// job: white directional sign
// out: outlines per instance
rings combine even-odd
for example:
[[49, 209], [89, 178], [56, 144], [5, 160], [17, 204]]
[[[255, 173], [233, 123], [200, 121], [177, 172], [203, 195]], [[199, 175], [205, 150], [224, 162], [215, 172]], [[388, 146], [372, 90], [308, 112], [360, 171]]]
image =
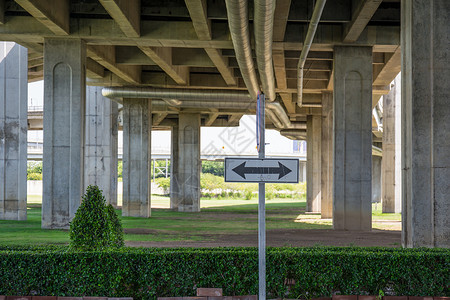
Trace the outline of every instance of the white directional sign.
[[279, 183], [299, 183], [299, 159], [267, 159], [245, 158], [225, 158], [225, 182], [257, 182], [262, 183], [266, 182]]

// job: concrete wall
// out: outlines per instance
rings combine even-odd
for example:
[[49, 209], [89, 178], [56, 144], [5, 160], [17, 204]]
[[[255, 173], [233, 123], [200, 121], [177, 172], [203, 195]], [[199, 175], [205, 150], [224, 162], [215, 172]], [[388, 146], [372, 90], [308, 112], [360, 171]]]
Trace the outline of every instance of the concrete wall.
[[151, 143], [151, 106], [147, 99], [123, 99], [123, 116], [123, 203], [122, 216], [145, 217], [149, 217], [151, 213], [150, 177]]
[[402, 59], [402, 166], [403, 173], [402, 208], [402, 242], [404, 247], [450, 247], [450, 207], [449, 202], [450, 180], [450, 91], [449, 87], [450, 69], [450, 61], [449, 50], [450, 40], [448, 16], [449, 8], [449, 0], [435, 0], [433, 1], [402, 1], [402, 37], [401, 41]]
[[0, 219], [13, 220], [26, 220], [27, 216], [26, 210], [27, 192], [26, 180], [27, 156], [27, 49], [17, 44], [10, 42], [0, 42]]
[[83, 41], [74, 39], [54, 38], [47, 38], [44, 42], [44, 122], [43, 185], [42, 228], [68, 228], [69, 224], [80, 204], [83, 192], [84, 178], [84, 145], [85, 139], [84, 132], [86, 84], [85, 66], [86, 62], [86, 46]]
[[371, 205], [372, 193], [371, 189], [372, 149], [372, 52], [372, 47], [340, 47], [335, 47], [334, 68], [334, 157], [333, 192], [334, 196], [333, 213], [333, 225], [335, 229], [346, 230], [371, 230]]

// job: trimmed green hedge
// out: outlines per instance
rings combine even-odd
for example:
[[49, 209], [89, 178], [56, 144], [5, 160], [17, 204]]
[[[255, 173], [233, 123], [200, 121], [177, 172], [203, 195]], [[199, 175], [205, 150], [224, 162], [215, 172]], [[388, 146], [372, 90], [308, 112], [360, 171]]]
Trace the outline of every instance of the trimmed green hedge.
[[[0, 294], [9, 295], [105, 296], [114, 297], [132, 297], [136, 299], [152, 299], [163, 296], [194, 296], [197, 287], [222, 287], [225, 295], [234, 295], [257, 294], [258, 286], [257, 248], [176, 249], [130, 248], [99, 252], [69, 252], [66, 247], [0, 247]], [[328, 247], [316, 247], [312, 248], [269, 248], [267, 252], [267, 297], [309, 298], [336, 294], [382, 294], [428, 296], [450, 296], [450, 250], [442, 249], [351, 248]], [[288, 287], [285, 283], [293, 281], [294, 285]]]

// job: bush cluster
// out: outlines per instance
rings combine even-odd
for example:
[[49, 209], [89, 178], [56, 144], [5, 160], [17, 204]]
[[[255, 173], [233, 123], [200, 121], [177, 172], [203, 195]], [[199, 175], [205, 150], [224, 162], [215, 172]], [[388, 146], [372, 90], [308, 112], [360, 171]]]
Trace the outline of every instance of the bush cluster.
[[82, 198], [82, 202], [70, 224], [70, 247], [77, 250], [92, 250], [103, 249], [107, 247], [122, 247], [124, 244], [122, 226], [117, 214], [111, 204], [107, 205], [105, 199], [100, 189], [96, 186], [91, 185], [87, 187], [85, 195]]
[[33, 161], [29, 161], [27, 164], [27, 180], [42, 180], [42, 162]]
[[[256, 248], [173, 249], [137, 248], [123, 248], [107, 251], [73, 252], [61, 247], [49, 247], [21, 248], [0, 247], [0, 295], [38, 295], [132, 297], [136, 299], [151, 299], [168, 296], [194, 296], [197, 287], [222, 287], [225, 295], [235, 295], [258, 294], [258, 256]], [[437, 296], [450, 296], [450, 250], [446, 249], [343, 248], [332, 247], [315, 247], [311, 248], [267, 248], [267, 298], [300, 298], [307, 299], [335, 294]]]

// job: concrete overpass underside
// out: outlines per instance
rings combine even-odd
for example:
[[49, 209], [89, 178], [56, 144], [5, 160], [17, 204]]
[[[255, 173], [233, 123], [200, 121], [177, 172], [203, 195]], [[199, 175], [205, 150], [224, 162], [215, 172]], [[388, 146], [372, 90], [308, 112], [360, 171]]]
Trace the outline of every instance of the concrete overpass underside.
[[[389, 100], [390, 84], [402, 69], [402, 167], [403, 245], [408, 246], [450, 246], [449, 202], [450, 180], [450, 141], [448, 67], [449, 26], [447, 20], [450, 4], [445, 0], [424, 1], [402, 0], [277, 0], [186, 0], [156, 1], [136, 0], [0, 0], [0, 40], [17, 43], [24, 47], [4, 42], [1, 49], [0, 84], [5, 92], [0, 99], [0, 131], [3, 135], [0, 147], [0, 183], [0, 218], [26, 219], [26, 195], [22, 191], [26, 176], [26, 129], [44, 129], [44, 186], [42, 227], [47, 228], [66, 227], [79, 205], [84, 188], [93, 182], [105, 190], [109, 202], [115, 203], [117, 147], [117, 115], [121, 109], [124, 134], [124, 215], [147, 217], [151, 214], [149, 188], [150, 135], [152, 130], [172, 130], [172, 208], [181, 211], [199, 211], [200, 126], [237, 126], [242, 115], [255, 113], [257, 93], [264, 93], [266, 98], [266, 127], [275, 129], [290, 139], [308, 139], [308, 210], [322, 213], [323, 217], [332, 217], [335, 229], [350, 230], [371, 230], [372, 144], [382, 142], [392, 148], [392, 130], [385, 123], [382, 137], [379, 110], [373, 109], [384, 94]], [[42, 127], [37, 117], [27, 121], [26, 83], [44, 79], [44, 113]], [[385, 211], [399, 211], [396, 205], [388, 204]], [[391, 174], [388, 164], [383, 164], [383, 172]], [[392, 195], [385, 195], [384, 200], [393, 202]], [[388, 161], [393, 161], [393, 151], [383, 151], [390, 154]]]

